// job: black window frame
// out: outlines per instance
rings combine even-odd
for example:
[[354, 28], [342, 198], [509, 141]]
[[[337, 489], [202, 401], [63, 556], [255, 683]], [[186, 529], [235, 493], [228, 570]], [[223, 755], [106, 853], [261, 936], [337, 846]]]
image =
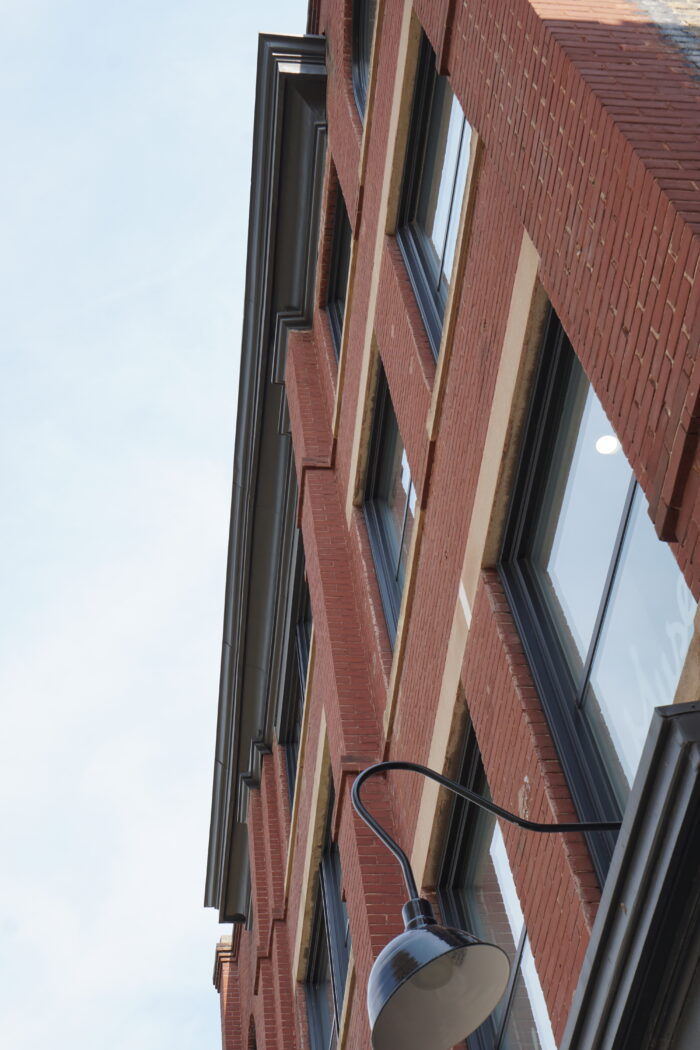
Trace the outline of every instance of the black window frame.
[[360, 117], [364, 121], [368, 95], [374, 27], [376, 16], [377, 0], [353, 0], [352, 9], [352, 81], [355, 100]]
[[[448, 295], [449, 282], [442, 283], [445, 252], [444, 247], [437, 287], [431, 260], [433, 253], [428, 236], [424, 230], [418, 216], [420, 196], [426, 178], [431, 179], [436, 166], [436, 158], [428, 157], [429, 134], [432, 124], [432, 108], [438, 82], [448, 80], [438, 75], [435, 54], [424, 32], [420, 44], [397, 224], [396, 236], [426, 329], [434, 356], [438, 356]], [[459, 167], [457, 163], [452, 184], [450, 211], [451, 217]], [[468, 124], [465, 115], [461, 135]], [[461, 210], [461, 203], [457, 213], [457, 223]], [[449, 238], [446, 233], [445, 248]]]
[[411, 490], [416, 493], [411, 475], [401, 534], [398, 538], [398, 561], [391, 540], [393, 520], [385, 501], [378, 497], [378, 484], [382, 466], [387, 450], [383, 436], [389, 413], [393, 416], [397, 435], [404, 449], [384, 370], [380, 365], [376, 391], [374, 416], [371, 435], [364, 496], [364, 512], [387, 629], [392, 647], [395, 643], [403, 591], [403, 585], [399, 582], [400, 556], [410, 508]]
[[[638, 485], [632, 473], [588, 656], [580, 679], [575, 678], [537, 575], [528, 557], [548, 475], [554, 443], [564, 410], [564, 395], [577, 362], [575, 352], [554, 310], [550, 308], [530, 406], [498, 565], [498, 569], [576, 809], [581, 820], [620, 820], [622, 811], [613, 778], [606, 767], [593, 731], [581, 708], [581, 694], [587, 682], [619, 561], [634, 494]], [[616, 840], [616, 832], [590, 834], [586, 836], [594, 867], [602, 885], [608, 872]]]
[[288, 652], [285, 667], [284, 696], [280, 724], [280, 744], [284, 747], [290, 802], [293, 801], [298, 770], [298, 760], [310, 650], [310, 645], [313, 623], [310, 594], [306, 574], [306, 565], [302, 541], [300, 533], [297, 540], [297, 554], [294, 570], [291, 621], [289, 632]]
[[[331, 787], [321, 858], [319, 865], [306, 984], [307, 1009], [311, 1046], [311, 1050], [331, 1050], [337, 1045], [348, 970], [351, 943], [347, 908], [342, 898], [342, 873], [338, 845], [332, 837], [332, 816], [334, 805], [334, 793]], [[333, 1006], [333, 1018], [326, 1017], [328, 979], [330, 981]]]
[[[485, 818], [485, 812], [455, 796], [451, 801], [450, 817], [436, 889], [441, 915], [446, 925], [469, 931], [473, 930], [475, 925], [472, 911], [460, 879], [460, 873], [479, 844], [476, 837], [479, 821]], [[472, 1033], [464, 1044], [470, 1050], [501, 1050], [514, 1004], [516, 987], [521, 971], [521, 965], [528, 938], [527, 926], [524, 921], [513, 956], [509, 952], [510, 972], [503, 998], [503, 1013], [497, 1025], [493, 1013]], [[474, 729], [470, 722], [467, 728], [458, 782], [476, 793], [490, 797], [487, 779]]]
[[339, 183], [336, 187], [336, 198], [326, 307], [328, 313], [336, 359], [339, 358], [344, 324], [350, 262], [352, 247], [352, 229]]
[[322, 905], [317, 897], [314, 909], [305, 987], [306, 992], [307, 1014], [311, 1050], [334, 1050], [337, 1043], [337, 1025], [335, 1017], [331, 1017], [328, 1008], [328, 985], [331, 980], [331, 966], [326, 919]]

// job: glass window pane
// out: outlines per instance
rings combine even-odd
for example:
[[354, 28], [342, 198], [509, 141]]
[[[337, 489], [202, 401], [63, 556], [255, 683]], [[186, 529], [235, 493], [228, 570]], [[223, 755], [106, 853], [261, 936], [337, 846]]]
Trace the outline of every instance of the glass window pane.
[[403, 588], [412, 534], [416, 502], [416, 495], [411, 476], [405, 449], [402, 456], [401, 471], [401, 487], [405, 495], [404, 504], [404, 518], [401, 539], [397, 579], [400, 587]]
[[524, 926], [524, 919], [517, 892], [510, 867], [500, 826], [495, 822], [489, 853], [492, 860], [508, 921], [513, 943], [517, 945]]
[[[469, 930], [481, 939], [498, 945], [507, 953], [511, 962], [515, 956], [519, 936], [518, 921], [519, 904], [515, 895], [515, 909], [512, 898], [506, 902], [501, 884], [503, 876], [503, 861], [497, 842], [500, 831], [494, 817], [482, 812], [477, 818], [470, 841], [470, 852], [462, 889], [468, 914]], [[503, 1022], [506, 1000], [502, 999], [484, 1025], [484, 1036], [489, 1045], [493, 1040], [494, 1031], [498, 1030]], [[509, 914], [508, 902], [511, 906]]]
[[437, 77], [430, 110], [429, 125], [416, 217], [432, 248], [431, 268], [436, 282], [440, 273], [447, 232], [452, 191], [458, 160], [463, 116], [445, 77]]
[[408, 491], [405, 479], [405, 468], [406, 458], [395, 415], [388, 402], [385, 409], [385, 417], [380, 442], [381, 454], [374, 497], [380, 504], [384, 523], [385, 540], [390, 555], [392, 570], [398, 578], [401, 556], [401, 546], [407, 509]]
[[309, 976], [309, 1024], [313, 1047], [317, 1050], [323, 1050], [330, 1045], [335, 1030], [333, 996], [330, 972], [330, 961], [325, 922], [320, 919], [314, 945], [312, 947], [313, 954]]
[[561, 426], [554, 443], [553, 461], [533, 546], [533, 562], [542, 571], [546, 589], [549, 593], [564, 645], [575, 669], [583, 663], [587, 655], [628, 493], [631, 471], [599, 401], [590, 387], [580, 366], [576, 364], [566, 394]]
[[357, 105], [361, 115], [364, 115], [369, 80], [376, 0], [354, 0], [353, 7], [353, 83]]
[[587, 692], [585, 710], [595, 727], [604, 753], [617, 755], [624, 777], [620, 790], [623, 802], [637, 767], [654, 707], [671, 703], [692, 635], [696, 605], [668, 546], [657, 539], [642, 491], [637, 488], [620, 561], [591, 674], [591, 688]]
[[529, 939], [526, 938], [521, 959], [520, 970], [516, 979], [509, 1007], [507, 1020], [499, 1046], [499, 1050], [557, 1050], [543, 992], [536, 970]]
[[443, 261], [443, 275], [444, 279], [447, 285], [451, 278], [458, 230], [468, 171], [470, 153], [471, 129], [464, 116], [457, 100], [453, 97], [453, 110], [457, 109], [461, 123], [460, 144], [455, 177], [454, 186]]
[[352, 232], [344, 203], [338, 222], [337, 234], [338, 238], [337, 261], [337, 269], [334, 280], [335, 288], [335, 296], [340, 314], [344, 316], [352, 243]]

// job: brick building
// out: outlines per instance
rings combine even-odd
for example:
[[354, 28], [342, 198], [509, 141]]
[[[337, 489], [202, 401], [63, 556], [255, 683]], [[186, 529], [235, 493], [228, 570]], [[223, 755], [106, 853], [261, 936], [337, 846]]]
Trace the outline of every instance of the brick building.
[[422, 762], [536, 821], [624, 819], [621, 833], [537, 837], [473, 810], [412, 773], [396, 773], [367, 783], [366, 800], [410, 855], [418, 884], [445, 921], [502, 945], [513, 961], [505, 999], [469, 1041], [470, 1050], [696, 1047], [700, 1040], [698, 843], [700, 511], [700, 55], [678, 12], [696, 5], [619, 0], [310, 0], [306, 37], [260, 38], [246, 296], [206, 901], [234, 931], [217, 946], [215, 970], [225, 1050], [365, 1050], [371, 1043], [364, 995], [373, 959], [401, 925], [405, 893], [395, 860], [353, 813], [349, 794], [357, 771], [386, 757]]

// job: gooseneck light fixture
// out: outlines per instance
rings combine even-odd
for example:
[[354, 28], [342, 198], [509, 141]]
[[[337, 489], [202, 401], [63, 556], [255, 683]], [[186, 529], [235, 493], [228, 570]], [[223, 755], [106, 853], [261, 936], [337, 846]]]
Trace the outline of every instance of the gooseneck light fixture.
[[470, 933], [438, 925], [429, 902], [420, 898], [408, 857], [361, 802], [360, 789], [369, 777], [395, 770], [405, 770], [421, 774], [498, 817], [527, 830], [543, 833], [554, 833], [619, 830], [621, 822], [602, 822], [547, 824], [525, 820], [429, 768], [412, 762], [388, 761], [370, 766], [358, 775], [352, 788], [352, 802], [356, 811], [397, 859], [401, 867], [410, 900], [403, 906], [404, 930], [381, 951], [374, 963], [368, 984], [367, 1001], [374, 1050], [448, 1050], [475, 1030], [495, 1008], [507, 986], [510, 966], [506, 953], [497, 946], [481, 941]]

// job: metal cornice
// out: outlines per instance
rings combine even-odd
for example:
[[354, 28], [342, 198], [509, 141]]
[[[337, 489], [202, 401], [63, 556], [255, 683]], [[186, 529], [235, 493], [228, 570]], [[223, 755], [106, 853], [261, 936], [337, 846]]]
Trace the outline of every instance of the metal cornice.
[[700, 841], [700, 702], [656, 708], [631, 794], [587, 950], [564, 1036], [560, 1044], [561, 1050], [693, 1050], [697, 1045], [697, 999], [700, 959], [700, 875], [698, 871], [698, 845]]
[[290, 441], [279, 421], [285, 420], [283, 378], [287, 331], [311, 326], [325, 131], [325, 40], [320, 37], [282, 37], [263, 35], [259, 40], [245, 296], [217, 728], [205, 901], [205, 906], [218, 907], [221, 921], [244, 921], [248, 862], [244, 816], [246, 785], [257, 784], [261, 754], [270, 747], [275, 698], [269, 695], [272, 653], [280, 651], [273, 643], [279, 587], [287, 580], [280, 568], [287, 492], [292, 476]]

